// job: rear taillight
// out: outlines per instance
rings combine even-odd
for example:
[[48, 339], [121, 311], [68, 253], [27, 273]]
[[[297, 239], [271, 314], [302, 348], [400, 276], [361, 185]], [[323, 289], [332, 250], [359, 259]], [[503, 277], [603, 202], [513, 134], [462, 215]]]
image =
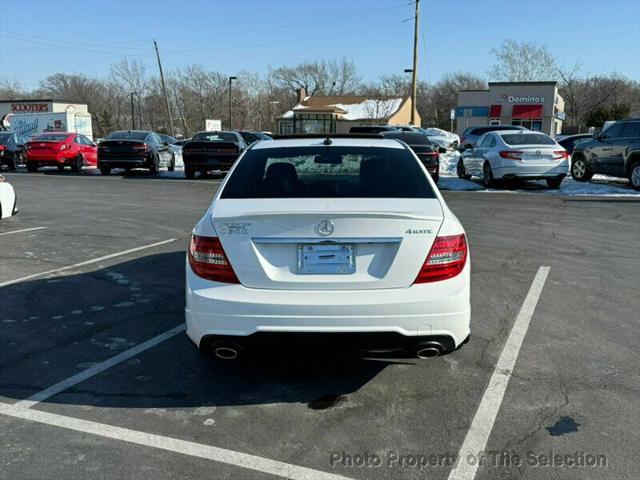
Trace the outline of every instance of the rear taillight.
[[6, 146], [2, 144], [0, 144], [0, 151], [2, 151], [6, 149]]
[[194, 273], [200, 277], [208, 280], [227, 283], [240, 283], [228, 260], [221, 244], [217, 237], [208, 237], [192, 235], [189, 247], [188, 254], [189, 264]]
[[132, 147], [135, 151], [142, 152], [147, 152], [150, 150], [150, 146], [147, 144], [136, 144]]
[[568, 151], [564, 150], [553, 151], [554, 156], [554, 160], [561, 160], [568, 159], [570, 155]]
[[521, 160], [523, 152], [522, 151], [508, 150], [504, 150], [499, 152], [499, 154], [502, 158], [514, 160]]
[[464, 234], [449, 236], [440, 236], [436, 238], [426, 259], [419, 273], [413, 284], [433, 282], [451, 278], [459, 274], [463, 269], [466, 262], [467, 254], [467, 242]]

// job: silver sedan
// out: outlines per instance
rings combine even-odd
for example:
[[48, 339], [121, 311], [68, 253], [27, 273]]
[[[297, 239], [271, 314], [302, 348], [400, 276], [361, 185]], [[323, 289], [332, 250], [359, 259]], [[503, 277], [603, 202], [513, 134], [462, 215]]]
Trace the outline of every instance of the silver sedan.
[[490, 187], [498, 180], [512, 180], [516, 179], [533, 180], [545, 180], [549, 188], [558, 188], [568, 172], [568, 152], [549, 136], [542, 133], [527, 131], [494, 131], [486, 133], [480, 137], [475, 147], [465, 150], [458, 162], [457, 173], [460, 178], [467, 179], [474, 175], [481, 178], [485, 186]]

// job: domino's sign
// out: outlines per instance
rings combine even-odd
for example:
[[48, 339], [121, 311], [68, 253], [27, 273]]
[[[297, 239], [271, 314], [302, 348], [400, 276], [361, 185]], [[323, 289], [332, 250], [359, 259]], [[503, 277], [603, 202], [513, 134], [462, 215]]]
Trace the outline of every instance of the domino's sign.
[[501, 102], [516, 104], [539, 104], [545, 102], [545, 96], [517, 96], [504, 94], [499, 97], [498, 101]]

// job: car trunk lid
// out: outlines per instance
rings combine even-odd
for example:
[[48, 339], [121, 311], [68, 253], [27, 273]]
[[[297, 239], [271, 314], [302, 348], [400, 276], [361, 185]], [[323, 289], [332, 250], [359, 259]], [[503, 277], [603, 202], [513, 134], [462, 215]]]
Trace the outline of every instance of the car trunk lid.
[[241, 283], [248, 288], [312, 290], [334, 290], [403, 288], [411, 285], [427, 255], [443, 220], [443, 212], [438, 199], [386, 199], [382, 201], [364, 198], [307, 198], [301, 199], [220, 199], [215, 202], [211, 220], [227, 256]]

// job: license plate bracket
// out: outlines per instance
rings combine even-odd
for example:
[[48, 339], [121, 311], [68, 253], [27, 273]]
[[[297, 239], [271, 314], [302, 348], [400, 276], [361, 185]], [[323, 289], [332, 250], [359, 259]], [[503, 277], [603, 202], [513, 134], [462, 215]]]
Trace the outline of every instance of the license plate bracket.
[[297, 265], [299, 274], [341, 275], [352, 274], [356, 272], [355, 259], [355, 245], [351, 244], [333, 244], [300, 244], [297, 249], [298, 259]]

